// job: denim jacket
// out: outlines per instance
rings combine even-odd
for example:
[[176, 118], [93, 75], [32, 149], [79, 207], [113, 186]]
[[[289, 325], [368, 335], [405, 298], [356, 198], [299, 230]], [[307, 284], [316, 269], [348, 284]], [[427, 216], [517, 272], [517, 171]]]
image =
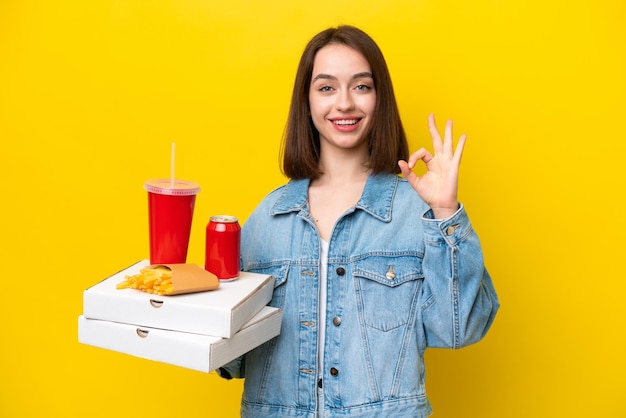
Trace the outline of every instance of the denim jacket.
[[[325, 417], [427, 417], [432, 412], [424, 388], [424, 352], [427, 347], [458, 348], [479, 341], [493, 322], [499, 303], [491, 280], [484, 266], [481, 246], [462, 205], [454, 215], [444, 220], [435, 220], [430, 209], [404, 179], [394, 175], [374, 175], [369, 177], [360, 200], [337, 220], [329, 240], [326, 323], [318, 324], [319, 306], [320, 239], [308, 206], [308, 180], [293, 180], [270, 193], [253, 212], [242, 228], [242, 270], [274, 275], [275, 287], [270, 305], [284, 310], [280, 335], [226, 366], [226, 370], [234, 377], [245, 377], [241, 417], [318, 417], [317, 408], [323, 408]], [[318, 364], [317, 345], [319, 327], [325, 327], [324, 365]], [[317, 405], [317, 388], [322, 386], [324, 405]], [[319, 367], [324, 378], [318, 380]]]

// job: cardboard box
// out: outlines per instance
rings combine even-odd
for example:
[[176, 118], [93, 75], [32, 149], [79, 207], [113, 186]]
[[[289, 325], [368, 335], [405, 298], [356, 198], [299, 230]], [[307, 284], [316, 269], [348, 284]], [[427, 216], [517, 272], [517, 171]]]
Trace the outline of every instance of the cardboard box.
[[158, 296], [134, 289], [116, 289], [116, 285], [125, 280], [126, 275], [138, 274], [140, 269], [149, 265], [149, 260], [143, 260], [86, 289], [83, 294], [83, 314], [85, 318], [117, 322], [141, 326], [230, 338], [271, 300], [273, 290], [274, 280], [272, 276], [245, 272], [241, 272], [237, 281], [222, 282], [216, 290], [172, 296]]
[[82, 314], [78, 319], [78, 335], [80, 343], [120, 352], [147, 359], [174, 365], [207, 373], [242, 355], [279, 334], [282, 316], [282, 312], [279, 308], [265, 307], [229, 339], [225, 338], [166, 330], [85, 318]]

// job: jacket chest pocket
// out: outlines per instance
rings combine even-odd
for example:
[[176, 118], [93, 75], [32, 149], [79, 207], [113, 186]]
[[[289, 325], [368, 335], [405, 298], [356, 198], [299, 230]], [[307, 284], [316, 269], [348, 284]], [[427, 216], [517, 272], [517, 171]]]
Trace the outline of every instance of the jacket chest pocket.
[[382, 331], [390, 331], [407, 324], [415, 314], [423, 277], [420, 260], [415, 257], [394, 257], [376, 256], [367, 258], [356, 263], [354, 267], [354, 283], [359, 314], [363, 322], [369, 327]]
[[288, 262], [284, 262], [286, 264], [266, 266], [254, 266], [247, 269], [247, 271], [266, 275], [270, 275], [274, 277], [274, 289], [271, 301], [267, 304], [270, 306], [284, 309], [284, 304], [286, 288], [286, 283], [288, 278], [289, 266]]

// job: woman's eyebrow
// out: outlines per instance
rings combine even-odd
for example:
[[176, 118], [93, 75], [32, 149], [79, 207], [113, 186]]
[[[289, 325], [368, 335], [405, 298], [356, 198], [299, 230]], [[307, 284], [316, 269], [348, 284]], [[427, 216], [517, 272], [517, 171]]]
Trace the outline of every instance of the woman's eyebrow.
[[[333, 75], [321, 73], [315, 76], [312, 81], [315, 81], [320, 79], [333, 80], [337, 80], [337, 77], [333, 76]], [[372, 78], [373, 80], [373, 76], [372, 73], [368, 72], [360, 72], [360, 73], [353, 74], [352, 79], [368, 78]]]
[[372, 78], [373, 80], [373, 76], [371, 72], [361, 72], [353, 75], [352, 79], [367, 78]]

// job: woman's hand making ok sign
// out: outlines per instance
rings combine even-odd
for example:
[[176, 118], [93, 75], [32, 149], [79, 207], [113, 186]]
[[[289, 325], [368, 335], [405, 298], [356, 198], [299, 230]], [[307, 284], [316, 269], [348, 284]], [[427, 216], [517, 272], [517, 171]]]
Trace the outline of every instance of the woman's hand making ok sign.
[[[453, 145], [452, 128], [452, 121], [448, 120], [445, 127], [444, 135], [442, 139], [435, 123], [434, 115], [430, 114], [428, 120], [434, 151], [434, 155], [423, 147], [409, 156], [408, 162], [401, 159], [398, 163], [403, 175], [423, 200], [430, 206], [433, 211], [435, 218], [440, 219], [447, 218], [456, 212], [459, 206], [457, 198], [458, 186], [458, 176], [460, 163], [466, 138], [465, 134], [461, 135], [455, 150]], [[417, 176], [412, 170], [420, 159], [427, 166], [427, 172], [421, 176]]]

